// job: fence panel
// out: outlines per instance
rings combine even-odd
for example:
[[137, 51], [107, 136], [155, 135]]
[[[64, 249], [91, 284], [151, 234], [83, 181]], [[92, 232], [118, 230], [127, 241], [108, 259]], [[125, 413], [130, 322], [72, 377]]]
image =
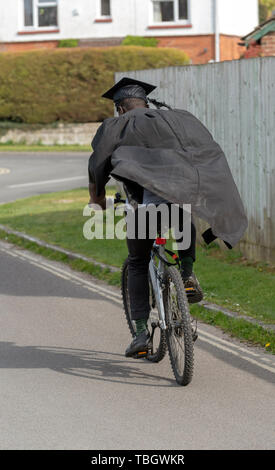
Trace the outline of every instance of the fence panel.
[[120, 80], [124, 75], [154, 84], [158, 87], [150, 96], [166, 103], [174, 107], [188, 110], [203, 122], [223, 149], [244, 203], [249, 222], [248, 230], [240, 244], [241, 251], [251, 259], [264, 260], [275, 262], [275, 121], [275, 92], [274, 88], [275, 66], [275, 57], [259, 58], [208, 64], [139, 71], [116, 73], [115, 80]]

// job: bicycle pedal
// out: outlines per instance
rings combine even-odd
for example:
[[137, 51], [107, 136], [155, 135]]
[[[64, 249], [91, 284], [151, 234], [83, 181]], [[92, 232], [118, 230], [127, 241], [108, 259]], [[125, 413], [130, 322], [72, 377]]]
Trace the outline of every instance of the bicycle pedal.
[[192, 332], [192, 337], [194, 343], [198, 338], [198, 336], [197, 332]]
[[148, 351], [141, 351], [136, 353], [132, 356], [134, 359], [138, 359], [142, 358], [147, 357], [148, 353]]

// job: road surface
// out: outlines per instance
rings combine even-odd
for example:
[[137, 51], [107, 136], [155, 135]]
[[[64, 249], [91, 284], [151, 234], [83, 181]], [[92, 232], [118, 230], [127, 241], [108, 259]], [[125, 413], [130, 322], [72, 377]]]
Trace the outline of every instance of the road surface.
[[[188, 388], [176, 385], [167, 356], [160, 364], [152, 364], [143, 359], [138, 361], [125, 358], [124, 351], [131, 339], [123, 315], [119, 290], [94, 280], [90, 276], [72, 271], [66, 266], [43, 258], [0, 241], [0, 449], [210, 449], [274, 449], [274, 400], [275, 358], [261, 349], [246, 346], [207, 325], [199, 324], [199, 339], [195, 344], [195, 375]], [[37, 194], [87, 185], [87, 164], [89, 155], [85, 153], [32, 154], [0, 153], [0, 203]]]
[[125, 358], [124, 351], [130, 340], [121, 305], [119, 290], [93, 280], [90, 276], [72, 271], [66, 266], [43, 258], [0, 241], [0, 393], [0, 449], [157, 449], [274, 449], [274, 398], [275, 358], [260, 349], [249, 347], [229, 338], [218, 330], [203, 324], [199, 324], [199, 338], [195, 345], [195, 371], [192, 383], [186, 387], [178, 386], [173, 377], [167, 356], [160, 364], [152, 364], [143, 359], [139, 361]]
[[31, 152], [27, 153], [23, 152], [18, 153], [14, 152], [0, 152], [0, 202], [6, 202], [34, 195], [82, 187], [87, 187], [88, 181], [88, 161], [90, 154], [85, 152], [56, 153], [40, 152], [42, 153]]

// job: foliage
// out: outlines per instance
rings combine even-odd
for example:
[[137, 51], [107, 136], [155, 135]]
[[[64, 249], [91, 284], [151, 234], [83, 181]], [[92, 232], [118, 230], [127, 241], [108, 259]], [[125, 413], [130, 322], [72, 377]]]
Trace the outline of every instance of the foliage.
[[268, 19], [268, 18], [272, 13], [275, 9], [275, 0], [259, 0], [259, 13], [260, 19], [259, 17], [260, 23], [261, 23]]
[[63, 39], [58, 42], [58, 47], [61, 48], [69, 47], [69, 48], [73, 47], [77, 47], [78, 45], [78, 40], [76, 39]]
[[153, 47], [157, 47], [158, 43], [158, 41], [157, 39], [152, 37], [153, 38], [138, 36], [127, 35], [122, 42], [122, 45], [127, 46], [134, 46]]
[[63, 48], [52, 50], [31, 51], [20, 53], [1, 53], [0, 58], [0, 120], [6, 120], [29, 123], [51, 123], [59, 120], [69, 122], [93, 122], [100, 121], [113, 115], [113, 103], [100, 97], [104, 92], [114, 84], [114, 72], [183, 65], [189, 62], [188, 56], [182, 51], [175, 49], [142, 47], [132, 46], [126, 47], [95, 48]]

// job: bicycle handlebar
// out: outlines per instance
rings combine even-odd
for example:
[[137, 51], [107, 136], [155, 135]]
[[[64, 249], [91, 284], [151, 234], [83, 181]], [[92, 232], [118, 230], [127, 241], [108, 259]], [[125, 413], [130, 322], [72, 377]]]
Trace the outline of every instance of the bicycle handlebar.
[[115, 195], [114, 202], [114, 204], [122, 203], [126, 203], [126, 200], [121, 199], [121, 195], [118, 191]]

